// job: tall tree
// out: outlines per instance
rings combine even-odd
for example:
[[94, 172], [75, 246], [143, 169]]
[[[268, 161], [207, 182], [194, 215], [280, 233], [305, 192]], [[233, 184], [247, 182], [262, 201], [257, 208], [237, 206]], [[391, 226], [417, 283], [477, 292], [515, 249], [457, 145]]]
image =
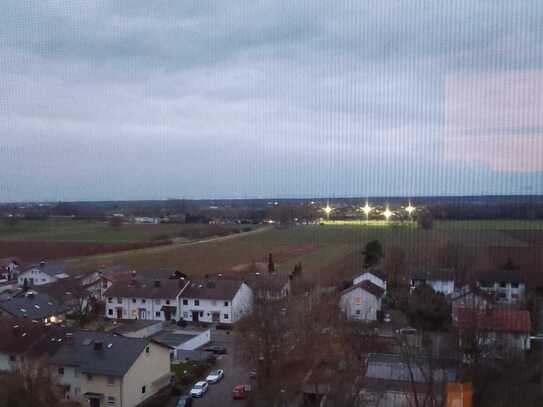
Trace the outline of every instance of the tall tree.
[[379, 262], [383, 256], [383, 249], [381, 244], [378, 240], [374, 240], [367, 243], [363, 251], [364, 259], [364, 267], [367, 268], [374, 266], [379, 263]]

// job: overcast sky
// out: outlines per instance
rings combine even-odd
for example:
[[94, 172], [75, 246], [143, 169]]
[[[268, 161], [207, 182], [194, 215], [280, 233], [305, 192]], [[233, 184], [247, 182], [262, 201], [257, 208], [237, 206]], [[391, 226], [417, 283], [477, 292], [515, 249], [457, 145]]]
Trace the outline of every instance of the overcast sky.
[[399, 0], [307, 1], [151, 1], [2, 0], [0, 20], [0, 201], [33, 200], [67, 200], [277, 197], [543, 193], [543, 1], [529, 0], [404, 1]]

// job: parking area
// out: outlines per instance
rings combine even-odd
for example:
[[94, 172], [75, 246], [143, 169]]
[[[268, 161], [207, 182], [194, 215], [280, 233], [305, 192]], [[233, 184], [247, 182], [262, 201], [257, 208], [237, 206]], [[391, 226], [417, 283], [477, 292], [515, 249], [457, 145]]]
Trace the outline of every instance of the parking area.
[[213, 330], [213, 345], [225, 346], [228, 352], [226, 355], [217, 355], [217, 362], [215, 368], [224, 370], [225, 374], [224, 378], [218, 384], [210, 384], [208, 392], [201, 398], [195, 399], [193, 405], [196, 407], [212, 407], [223, 406], [227, 407], [231, 406], [242, 407], [246, 406], [246, 402], [242, 400], [233, 400], [232, 395], [234, 385], [241, 384], [251, 383], [248, 370], [243, 366], [236, 354], [232, 336], [223, 331], [217, 331]]

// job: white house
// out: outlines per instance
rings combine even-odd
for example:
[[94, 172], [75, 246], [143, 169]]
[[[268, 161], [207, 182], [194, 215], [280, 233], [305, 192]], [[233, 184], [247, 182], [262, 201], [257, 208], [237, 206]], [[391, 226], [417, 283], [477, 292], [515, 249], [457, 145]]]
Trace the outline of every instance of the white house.
[[424, 285], [430, 286], [434, 291], [448, 296], [454, 292], [455, 286], [454, 271], [447, 269], [436, 269], [431, 271], [427, 270], [418, 271], [412, 274], [410, 279], [411, 285], [411, 290]]
[[[531, 321], [529, 311], [505, 308], [496, 308], [486, 311], [466, 308], [458, 309], [456, 324], [460, 332], [459, 338], [460, 346], [466, 345], [471, 348], [473, 341], [481, 348], [480, 350], [491, 356], [493, 352], [499, 357], [508, 352], [522, 352], [530, 349], [530, 341]], [[463, 341], [467, 342], [465, 345]]]
[[289, 294], [291, 290], [291, 279], [289, 274], [277, 272], [270, 273], [266, 271], [267, 272], [257, 272], [249, 273], [244, 276], [244, 280], [251, 289], [255, 298], [270, 300], [278, 300], [285, 299]]
[[0, 280], [10, 281], [16, 279], [19, 271], [19, 268], [21, 264], [20, 260], [15, 257], [9, 257], [0, 259]]
[[181, 315], [179, 304], [179, 298], [181, 293], [189, 283], [185, 280], [158, 279], [147, 281], [134, 278], [128, 281], [119, 281], [115, 282], [108, 288], [104, 294], [107, 299], [105, 310], [105, 316], [108, 318], [125, 319], [136, 319], [166, 321], [172, 320], [176, 321], [180, 319]]
[[511, 304], [524, 302], [526, 291], [526, 285], [523, 277], [517, 272], [513, 271], [497, 270], [498, 271], [478, 272], [475, 277], [478, 288], [494, 296], [498, 302]]
[[25, 271], [19, 274], [18, 281], [19, 286], [24, 286], [26, 280], [28, 286], [41, 285], [55, 282], [69, 277], [68, 269], [65, 263], [61, 262], [47, 262], [43, 261], [34, 265]]
[[352, 320], [373, 321], [377, 320], [377, 315], [378, 311], [381, 311], [382, 303], [382, 299], [385, 293], [384, 289], [367, 280], [365, 280], [345, 290], [341, 294], [340, 307], [346, 318]]
[[494, 305], [494, 297], [475, 286], [471, 285], [467, 285], [450, 295], [448, 298], [451, 304], [453, 321], [456, 322], [458, 318], [459, 309], [468, 309], [482, 311], [489, 311]]
[[372, 269], [365, 271], [361, 274], [353, 279], [353, 285], [356, 285], [364, 281], [369, 281], [386, 291], [387, 287], [387, 280], [386, 276], [382, 271], [375, 269]]
[[237, 322], [241, 318], [251, 312], [252, 308], [253, 294], [251, 289], [245, 282], [235, 280], [209, 279], [207, 280], [193, 281], [187, 287], [180, 296], [180, 301], [182, 312], [182, 316], [185, 321], [229, 324]]

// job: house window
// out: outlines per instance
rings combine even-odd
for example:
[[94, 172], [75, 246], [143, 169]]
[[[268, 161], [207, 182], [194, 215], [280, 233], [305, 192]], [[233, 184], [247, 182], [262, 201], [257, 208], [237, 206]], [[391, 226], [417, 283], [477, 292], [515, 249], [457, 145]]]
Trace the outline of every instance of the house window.
[[113, 298], [109, 297], [108, 299], [108, 303], [113, 303]]
[[200, 311], [199, 314], [200, 317], [203, 317], [204, 316], [204, 312], [202, 311]]
[[195, 306], [199, 306], [200, 304], [199, 300], [194, 300], [194, 304]]
[[229, 319], [229, 314], [224, 314], [224, 319]]
[[118, 304], [122, 304], [122, 298], [117, 298], [117, 302]]
[[361, 311], [360, 310], [356, 310], [356, 315], [360, 315], [361, 313]]
[[150, 352], [150, 348], [148, 345], [145, 350], [146, 354], [149, 354]]
[[160, 299], [155, 299], [154, 303], [157, 305], [160, 305]]
[[506, 288], [507, 285], [506, 282], [500, 282], [500, 284], [499, 284], [501, 288]]
[[160, 311], [156, 311], [158, 312], [155, 312], [155, 316], [158, 317], [160, 317]]
[[517, 289], [515, 288], [519, 288], [519, 283], [511, 283], [511, 287]]
[[170, 304], [170, 300], [166, 300], [166, 304], [169, 305]]
[[225, 307], [228, 306], [229, 302], [227, 301], [225, 301], [224, 304]]
[[146, 392], [146, 386], [143, 386], [141, 392], [142, 390], [142, 394], [145, 394]]
[[141, 299], [141, 302], [142, 304], [147, 302], [146, 301], [145, 299]]
[[136, 301], [136, 298], [132, 298], [132, 303], [136, 303], [137, 299]]
[[183, 300], [183, 305], [188, 305], [188, 300], [184, 299]]
[[93, 381], [93, 377], [92, 374], [88, 374], [86, 375], [87, 381], [91, 382], [89, 381]]
[[115, 377], [111, 376], [108, 376], [107, 381], [107, 382], [109, 386], [113, 386], [115, 383]]
[[64, 369], [63, 367], [59, 367], [58, 370], [58, 375], [62, 375], [60, 376], [64, 375]]
[[113, 309], [109, 309], [108, 311], [108, 315], [113, 315]]
[[16, 357], [14, 355], [10, 355], [9, 357], [9, 361], [11, 362], [15, 362], [16, 361]]
[[116, 400], [115, 397], [111, 396], [109, 396], [107, 400], [107, 404], [110, 405], [114, 405], [116, 404]]

